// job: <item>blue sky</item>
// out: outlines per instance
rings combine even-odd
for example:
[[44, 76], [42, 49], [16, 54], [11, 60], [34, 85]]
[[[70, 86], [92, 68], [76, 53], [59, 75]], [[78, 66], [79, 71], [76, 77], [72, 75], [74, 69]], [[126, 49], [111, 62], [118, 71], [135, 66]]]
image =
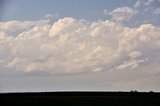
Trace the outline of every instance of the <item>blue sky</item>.
[[45, 15], [51, 13], [49, 14], [53, 14], [57, 13], [63, 16], [71, 16], [77, 18], [98, 19], [97, 14], [100, 15], [101, 15], [102, 11], [106, 9], [111, 10], [117, 7], [124, 6], [130, 6], [134, 3], [133, 0], [119, 0], [117, 3], [117, 0], [99, 0], [101, 1], [95, 0], [5, 0], [5, 1], [1, 3], [1, 20], [37, 20], [44, 16]]
[[139, 91], [156, 91], [160, 92], [160, 22], [160, 0], [1, 0], [0, 3], [0, 92], [10, 92], [41, 91], [83, 90], [122, 91], [138, 90]]
[[[19, 20], [36, 20], [43, 19], [44, 16], [48, 14], [59, 14], [60, 17], [73, 17], [79, 19], [84, 19], [89, 21], [93, 21], [101, 19], [102, 20], [108, 19], [108, 17], [103, 14], [103, 11], [106, 10], [111, 11], [117, 8], [118, 7], [126, 7], [135, 8], [134, 5], [139, 1], [133, 0], [118, 0], [120, 1], [114, 0], [99, 0], [101, 1], [95, 0], [5, 0], [0, 2], [0, 12], [1, 16], [0, 17], [0, 21]], [[154, 10], [159, 7], [160, 4], [159, 4], [158, 0], [142, 0], [141, 6], [136, 8], [139, 14], [135, 16], [129, 21], [128, 26], [132, 26], [139, 25], [141, 24], [134, 24], [138, 22], [141, 23], [145, 23], [149, 22], [156, 25], [159, 25], [160, 23], [158, 19], [160, 16], [158, 15], [153, 14]], [[155, 2], [151, 2], [147, 5], [144, 3], [149, 1], [153, 1]]]

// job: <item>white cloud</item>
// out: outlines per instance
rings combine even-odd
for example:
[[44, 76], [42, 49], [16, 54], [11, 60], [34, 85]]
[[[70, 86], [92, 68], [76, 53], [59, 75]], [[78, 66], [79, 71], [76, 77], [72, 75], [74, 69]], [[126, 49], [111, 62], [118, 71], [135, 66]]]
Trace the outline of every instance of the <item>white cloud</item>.
[[144, 60], [134, 60], [132, 59], [128, 61], [124, 61], [123, 64], [120, 65], [116, 67], [116, 70], [131, 69], [138, 67], [140, 63], [144, 63], [146, 61]]
[[50, 22], [57, 21], [61, 16], [57, 13], [53, 14], [48, 14], [43, 17], [42, 20], [47, 20], [52, 21]]
[[154, 14], [160, 15], [160, 8], [157, 8], [154, 12]]
[[139, 51], [134, 51], [130, 53], [129, 52], [129, 56], [132, 58], [136, 58], [142, 55], [143, 54]]
[[103, 12], [103, 14], [104, 14], [108, 15], [108, 11], [109, 12], [106, 8]]
[[50, 21], [48, 20], [41, 20], [37, 21], [22, 21], [24, 22], [16, 21], [12, 21], [4, 22], [0, 22], [0, 32], [3, 32], [8, 35], [12, 36], [16, 36], [21, 33], [28, 30], [32, 29], [35, 25], [41, 25], [46, 24]]
[[48, 19], [54, 16], [52, 14], [48, 14], [43, 17], [47, 19]]
[[[160, 64], [156, 62], [159, 57], [160, 53], [160, 27], [149, 24], [144, 24], [138, 27], [130, 28], [119, 23], [109, 20], [93, 22], [89, 24], [73, 18], [69, 17], [64, 17], [66, 18], [60, 19], [52, 24], [48, 23], [48, 21], [43, 20], [35, 22], [27, 21], [22, 22], [18, 21], [0, 22], [0, 63], [1, 69], [8, 71], [29, 73], [36, 72], [47, 72], [50, 74], [58, 73], [59, 74], [70, 74], [87, 72], [91, 72], [108, 71], [114, 68], [117, 70], [124, 70], [129, 69], [133, 70], [139, 67], [143, 67], [144, 64], [148, 64], [148, 68], [152, 64], [156, 69]], [[116, 9], [111, 13], [116, 14], [122, 13], [132, 15], [133, 11], [126, 7], [127, 8], [122, 8]], [[145, 60], [148, 59], [148, 61]]]
[[159, 0], [137, 0], [135, 4], [134, 5], [135, 8], [142, 7], [140, 6], [145, 6], [149, 5], [154, 2], [159, 2]]
[[122, 22], [128, 20], [138, 12], [129, 7], [120, 7], [118, 8], [117, 8], [110, 12], [106, 10], [104, 10], [104, 14], [107, 15], [109, 15], [113, 18], [111, 19], [117, 22]]
[[141, 1], [138, 0], [134, 5], [135, 8], [137, 8], [141, 5]]

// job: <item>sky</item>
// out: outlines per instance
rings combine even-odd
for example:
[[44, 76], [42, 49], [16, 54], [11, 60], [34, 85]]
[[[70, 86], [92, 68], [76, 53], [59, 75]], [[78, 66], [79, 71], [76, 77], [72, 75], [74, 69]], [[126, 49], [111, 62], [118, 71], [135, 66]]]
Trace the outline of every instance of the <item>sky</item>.
[[127, 91], [136, 90], [141, 92], [144, 91], [151, 91], [160, 92], [160, 22], [160, 0], [82, 0], [1, 0], [0, 3], [0, 92], [27, 92], [70, 91]]
[[100, 2], [96, 0], [80, 0], [82, 1], [74, 0], [34, 0], [3, 0], [6, 2], [2, 2], [1, 10], [1, 14], [4, 14], [1, 16], [1, 20], [11, 20], [15, 19], [22, 20], [37, 20], [44, 16], [48, 14], [53, 14], [57, 13], [63, 16], [69, 16], [77, 18], [81, 18], [94, 19], [98, 18], [96, 14], [101, 15], [101, 12], [107, 8], [108, 9], [114, 9], [115, 7], [124, 5], [127, 6], [131, 4], [134, 4], [130, 1], [124, 2], [124, 0], [119, 0], [122, 1], [117, 3], [116, 0], [111, 1], [109, 0], [101, 0]]

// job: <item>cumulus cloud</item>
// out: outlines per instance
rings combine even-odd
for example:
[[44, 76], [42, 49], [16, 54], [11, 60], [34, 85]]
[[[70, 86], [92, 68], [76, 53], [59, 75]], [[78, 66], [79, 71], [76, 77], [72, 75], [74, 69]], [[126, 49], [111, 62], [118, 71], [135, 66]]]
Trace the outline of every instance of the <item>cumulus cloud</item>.
[[[144, 24], [137, 27], [131, 28], [113, 20], [97, 21], [89, 23], [69, 17], [65, 17], [53, 23], [44, 20], [36, 21], [16, 21], [0, 22], [0, 71], [4, 70], [14, 72], [33, 73], [46, 72], [49, 74], [71, 74], [89, 72], [94, 72], [114, 70], [133, 70], [139, 67], [142, 67], [148, 64], [148, 67], [152, 65], [156, 69], [160, 64], [156, 62], [160, 55], [160, 27], [149, 24]], [[114, 17], [117, 17], [117, 14], [125, 14], [120, 18], [124, 19], [125, 15], [128, 13], [130, 18], [135, 12], [127, 7], [126, 7], [113, 10]]]
[[119, 7], [110, 12], [106, 10], [105, 9], [103, 13], [106, 15], [109, 15], [113, 18], [111, 19], [117, 22], [122, 22], [128, 20], [138, 12], [133, 9], [129, 7]]

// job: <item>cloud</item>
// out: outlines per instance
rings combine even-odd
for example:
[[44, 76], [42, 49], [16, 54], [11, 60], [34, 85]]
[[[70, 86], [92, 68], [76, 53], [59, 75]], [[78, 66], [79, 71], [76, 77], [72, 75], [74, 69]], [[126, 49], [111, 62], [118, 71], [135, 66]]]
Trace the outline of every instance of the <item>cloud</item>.
[[42, 20], [47, 20], [51, 22], [56, 21], [61, 17], [58, 13], [54, 13], [56, 14], [48, 14], [43, 17], [42, 16]]
[[130, 53], [129, 52], [129, 56], [132, 58], [136, 58], [142, 55], [143, 54], [139, 51], [134, 51]]
[[154, 14], [160, 15], [160, 8], [157, 8], [154, 12]]
[[[146, 61], [144, 60], [133, 60], [135, 59], [131, 60], [122, 62], [124, 63], [116, 67], [116, 70], [128, 69], [132, 69], [138, 67], [139, 63], [144, 63]], [[147, 60], [147, 59], [146, 58], [146, 60]]]
[[[70, 17], [67, 17], [60, 19], [53, 23], [48, 22], [47, 20], [33, 21], [16, 21], [0, 22], [0, 72], [2, 76], [5, 72], [38, 73], [44, 72], [50, 74], [75, 74], [89, 72], [93, 72], [108, 71], [112, 69], [121, 70], [132, 70], [140, 68], [147, 67], [154, 66], [156, 70], [160, 64], [156, 62], [160, 55], [160, 27], [149, 24], [144, 24], [137, 27], [130, 28], [126, 26], [121, 23], [110, 20], [100, 21], [91, 22], [83, 21]], [[112, 11], [112, 14], [124, 14], [124, 18], [126, 14], [133, 15], [133, 11], [127, 7], [119, 8]], [[148, 64], [146, 67], [144, 64]], [[157, 71], [152, 71], [157, 73]]]
[[141, 1], [138, 0], [134, 5], [135, 8], [137, 8], [141, 5]]
[[49, 22], [49, 20], [41, 20], [37, 21], [22, 21], [24, 22], [18, 21], [14, 21], [0, 22], [0, 31], [5, 33], [6, 34], [10, 35], [11, 36], [16, 36], [21, 33], [28, 30], [32, 29], [35, 25], [41, 25], [45, 24]]
[[109, 12], [106, 8], [104, 11], [103, 9], [103, 14], [104, 14], [108, 15], [108, 11]]
[[113, 18], [111, 19], [117, 22], [122, 22], [128, 20], [138, 12], [129, 7], [119, 7], [110, 12], [106, 10], [105, 9], [103, 13], [106, 15], [109, 15]]
[[135, 8], [138, 8], [142, 6], [146, 6], [156, 2], [160, 2], [159, 0], [137, 0], [135, 4], [134, 5]]
[[119, 91], [119, 89], [123, 91], [129, 91], [133, 90], [146, 92], [151, 91], [159, 92], [159, 86], [160, 86], [158, 82], [159, 78], [160, 77], [151, 76], [150, 77], [146, 77], [138, 79], [125, 81], [120, 81], [122, 80], [115, 82], [117, 83], [112, 83], [111, 85], [112, 91], [113, 89]]

